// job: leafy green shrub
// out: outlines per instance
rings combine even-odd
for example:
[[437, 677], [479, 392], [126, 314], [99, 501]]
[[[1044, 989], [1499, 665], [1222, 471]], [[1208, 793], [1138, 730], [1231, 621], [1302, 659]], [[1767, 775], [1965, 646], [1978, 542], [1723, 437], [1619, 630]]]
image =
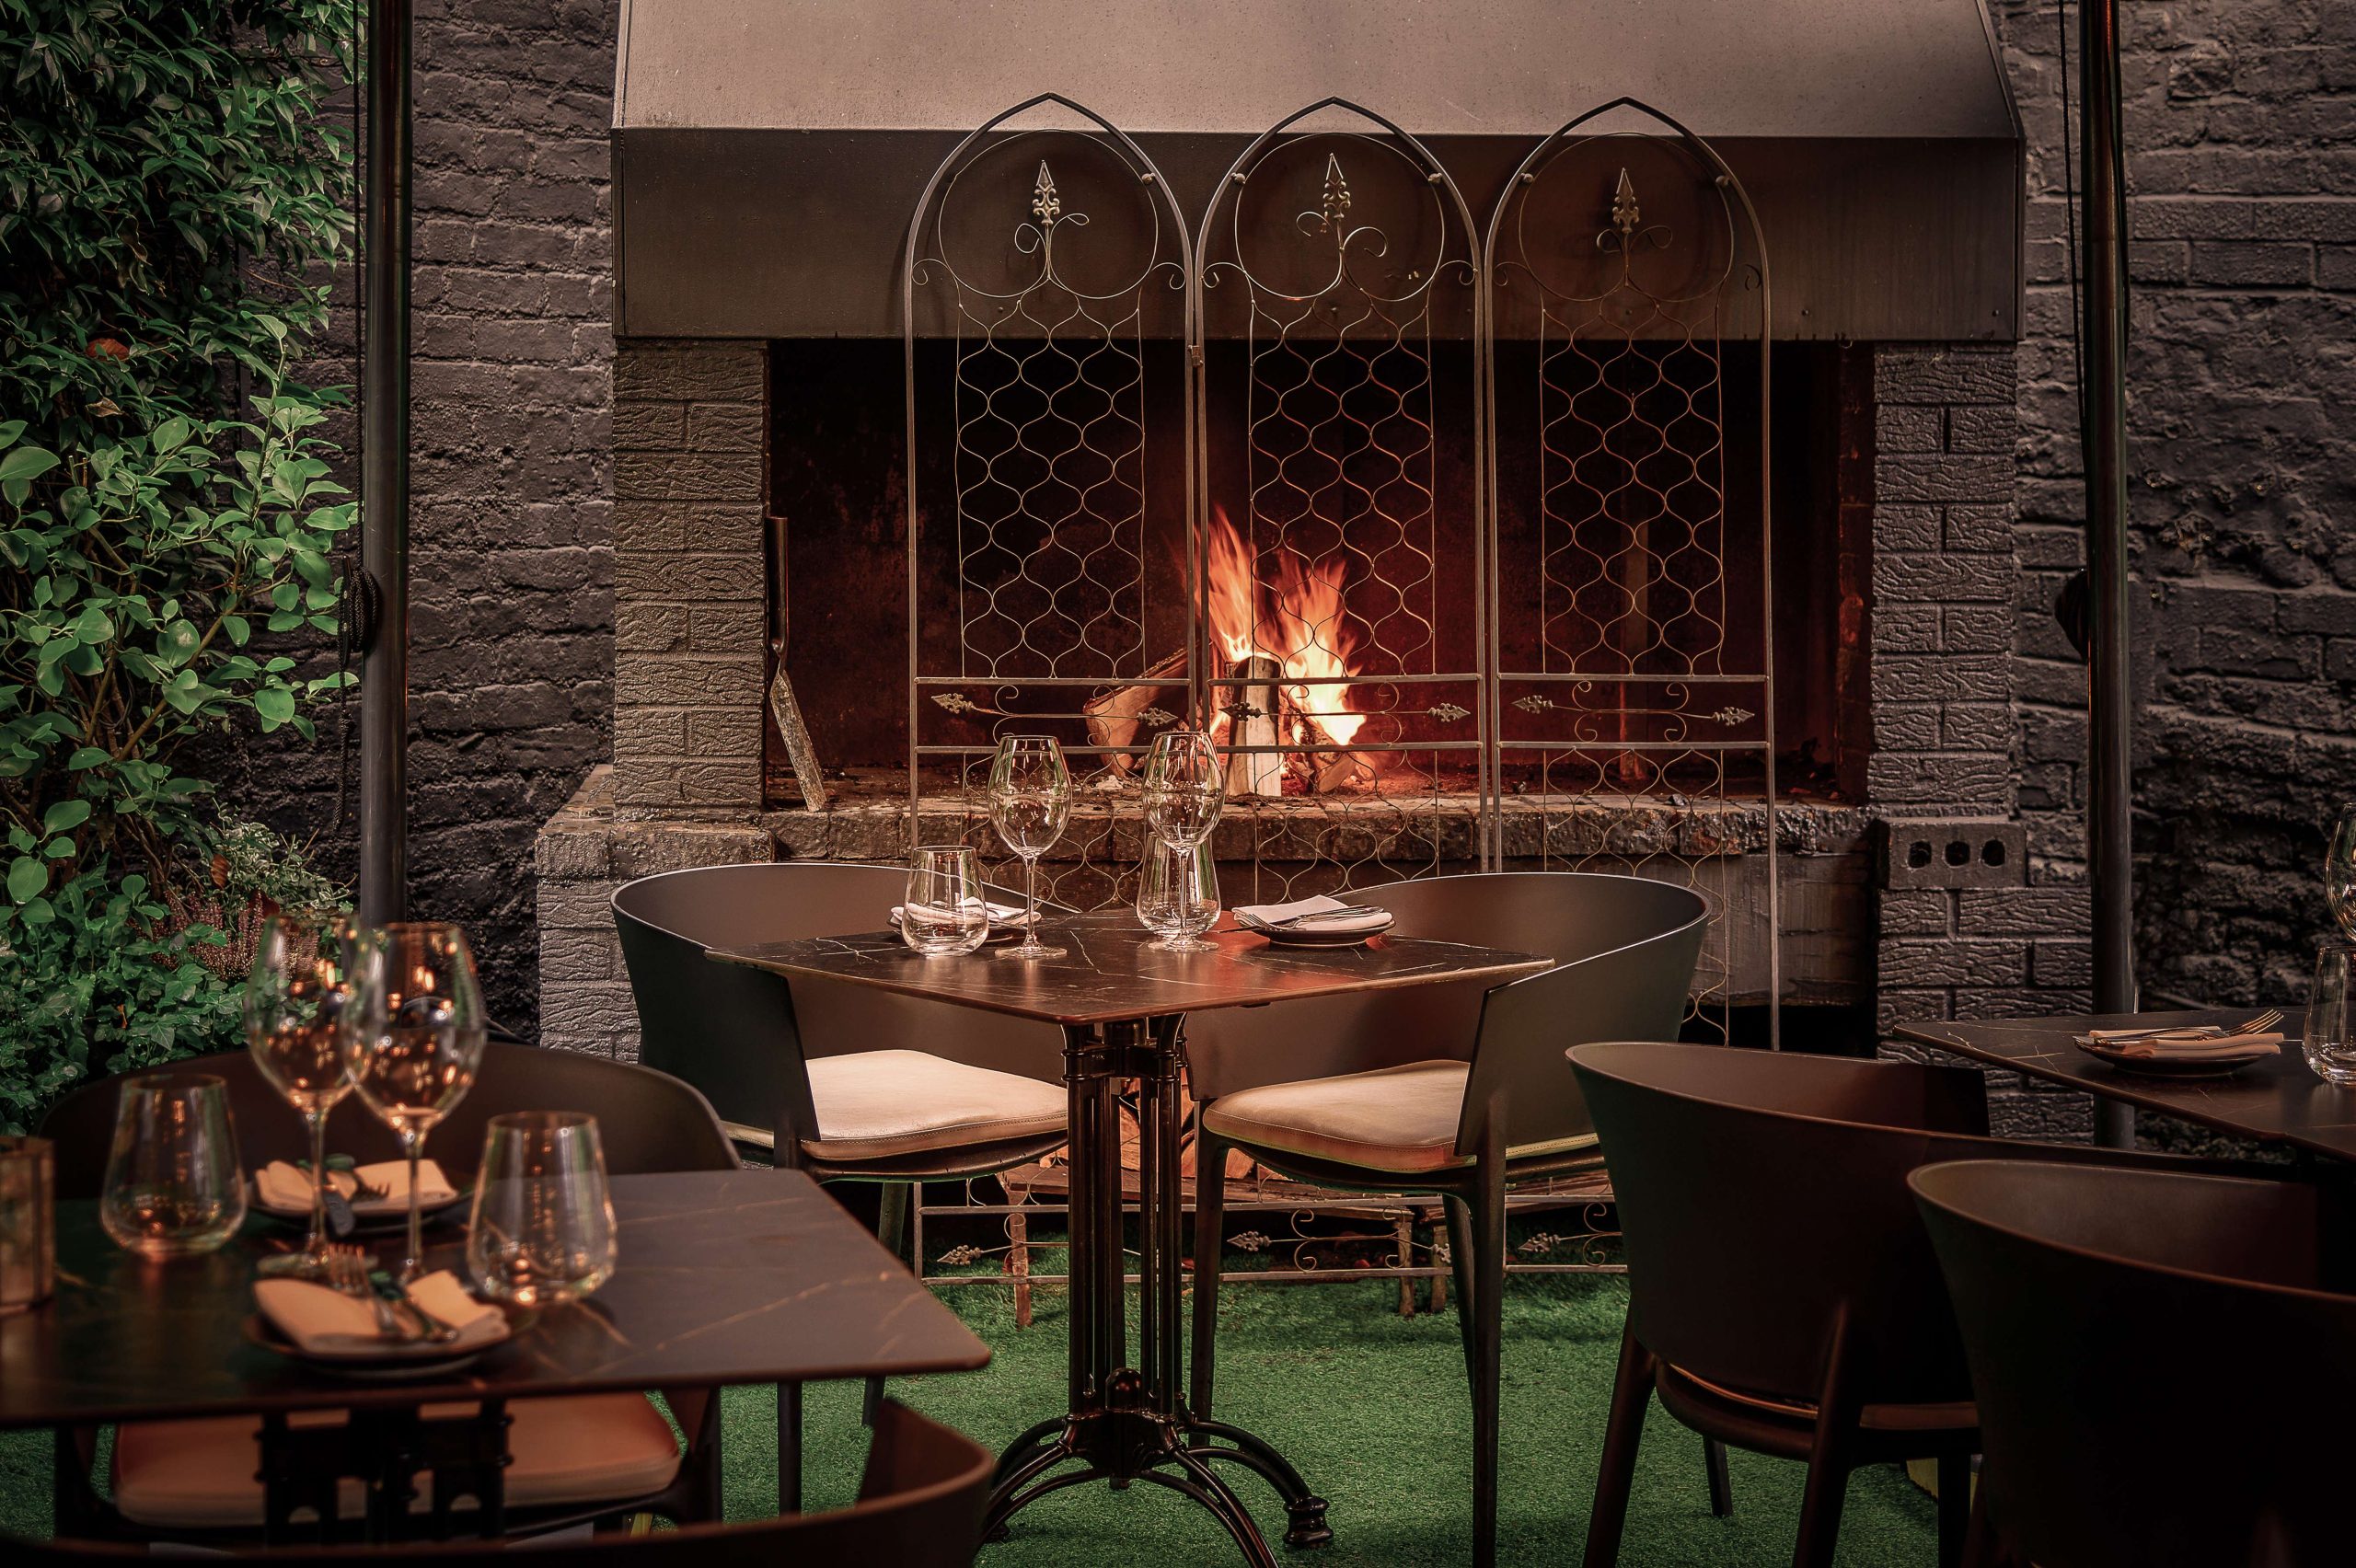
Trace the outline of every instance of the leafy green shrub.
[[320, 111], [325, 94], [342, 78], [351, 0], [0, 0], [0, 1130], [27, 1124], [71, 1079], [234, 1043], [237, 954], [260, 916], [282, 904], [333, 906], [340, 894], [265, 828], [218, 822], [180, 754], [192, 737], [241, 723], [312, 734], [302, 707], [341, 680], [304, 674], [297, 659], [336, 633], [333, 548], [355, 519], [319, 429], [334, 401], [287, 375], [326, 318], [326, 276], [348, 233], [350, 145]]

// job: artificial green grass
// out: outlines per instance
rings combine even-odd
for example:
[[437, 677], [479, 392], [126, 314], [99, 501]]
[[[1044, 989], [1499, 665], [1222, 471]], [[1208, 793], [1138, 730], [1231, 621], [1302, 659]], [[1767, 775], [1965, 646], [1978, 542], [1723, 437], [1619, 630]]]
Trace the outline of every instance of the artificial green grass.
[[[1304, 1568], [1415, 1568], [1469, 1560], [1471, 1411], [1453, 1311], [1399, 1318], [1395, 1283], [1364, 1281], [1308, 1286], [1228, 1285], [1222, 1291], [1217, 1412], [1273, 1440], [1332, 1504], [1333, 1547], [1296, 1557]], [[1509, 1288], [1505, 1319], [1500, 1562], [1533, 1567], [1576, 1562], [1580, 1552], [1625, 1300], [1624, 1282], [1611, 1276], [1519, 1276]], [[1647, 1425], [1622, 1560], [1633, 1568], [1764, 1564], [1789, 1560], [1803, 1478], [1799, 1465], [1734, 1452], [1735, 1516], [1723, 1521], [1709, 1515], [1700, 1440], [1655, 1408]], [[1207, 1514], [1180, 1495], [1150, 1485], [1116, 1493], [1102, 1484], [1069, 1488], [1026, 1508], [1009, 1539], [984, 1550], [983, 1568], [1233, 1564], [1233, 1548]], [[1057, 1288], [1036, 1287], [1033, 1327], [1015, 1329], [1008, 1291], [973, 1285], [943, 1293], [996, 1354], [983, 1372], [895, 1382], [895, 1396], [996, 1447], [1060, 1406], [1066, 1362], [1064, 1301]], [[1851, 1568], [1934, 1562], [1934, 1505], [1893, 1467], [1875, 1467], [1852, 1480], [1839, 1561]], [[807, 1505], [816, 1510], [849, 1502], [863, 1456], [857, 1384], [814, 1387], [805, 1395]], [[768, 1389], [732, 1389], [725, 1403], [727, 1514], [740, 1521], [774, 1513], [774, 1407]], [[50, 1441], [45, 1434], [0, 1434], [0, 1532], [41, 1536], [49, 1529]], [[1285, 1524], [1272, 1492], [1231, 1465], [1226, 1473], [1275, 1540]]]

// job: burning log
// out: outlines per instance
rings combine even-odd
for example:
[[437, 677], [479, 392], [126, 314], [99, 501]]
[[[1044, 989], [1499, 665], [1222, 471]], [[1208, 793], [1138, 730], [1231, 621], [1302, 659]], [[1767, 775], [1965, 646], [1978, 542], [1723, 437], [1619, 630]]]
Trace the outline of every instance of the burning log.
[[1229, 669], [1230, 677], [1244, 684], [1230, 687], [1226, 791], [1229, 796], [1280, 796], [1286, 769], [1285, 756], [1278, 751], [1244, 748], [1276, 748], [1281, 740], [1278, 715], [1280, 663], [1268, 655], [1256, 653], [1235, 662]]
[[[1140, 683], [1103, 693], [1088, 700], [1081, 708], [1091, 744], [1103, 747], [1125, 747], [1133, 745], [1149, 712], [1153, 710], [1165, 687], [1158, 683], [1165, 679], [1184, 680], [1187, 659], [1183, 650], [1168, 655], [1149, 668]], [[1125, 773], [1134, 767], [1134, 757], [1117, 751], [1108, 758], [1114, 771]], [[1161, 713], [1154, 721], [1167, 722], [1169, 716]]]
[[1379, 771], [1372, 759], [1365, 754], [1353, 750], [1318, 754], [1311, 780], [1312, 789], [1319, 794], [1375, 788]]

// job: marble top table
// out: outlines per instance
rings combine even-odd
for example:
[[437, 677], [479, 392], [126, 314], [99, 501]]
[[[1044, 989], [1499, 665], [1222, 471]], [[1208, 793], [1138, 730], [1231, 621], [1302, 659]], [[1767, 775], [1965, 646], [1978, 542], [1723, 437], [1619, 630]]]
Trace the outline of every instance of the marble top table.
[[[1045, 918], [1043, 939], [1068, 951], [1063, 958], [1036, 961], [1004, 957], [991, 948], [952, 957], [920, 957], [890, 932], [710, 950], [713, 960], [755, 965], [784, 975], [844, 982], [1062, 1025], [1071, 1140], [1070, 1237], [1072, 1304], [1067, 1409], [1033, 1425], [1002, 1454], [987, 1516], [994, 1530], [1034, 1499], [1082, 1481], [1153, 1482], [1190, 1496], [1218, 1517], [1253, 1568], [1275, 1568], [1275, 1556], [1220, 1470], [1233, 1463], [1269, 1482], [1286, 1505], [1288, 1545], [1306, 1548], [1331, 1540], [1325, 1505], [1277, 1450], [1251, 1432], [1193, 1415], [1186, 1407], [1181, 1311], [1184, 1247], [1180, 1166], [1182, 1020], [1187, 1012], [1450, 982], [1508, 982], [1552, 967], [1544, 956], [1390, 935], [1345, 947], [1288, 947], [1230, 927], [1211, 933], [1214, 952], [1164, 953], [1126, 913]], [[1120, 1091], [1137, 1084], [1140, 1366], [1127, 1365]]]
[[2279, 1054], [2223, 1078], [2176, 1078], [2131, 1072], [2096, 1059], [2078, 1048], [2073, 1038], [2093, 1029], [2212, 1024], [2232, 1029], [2257, 1010], [2246, 1009], [2058, 1016], [1970, 1021], [1932, 1021], [1900, 1024], [1896, 1036], [2059, 1085], [2240, 1136], [2342, 1159], [2356, 1159], [2356, 1091], [2329, 1085], [2306, 1066], [2297, 1038], [2301, 1020], [2292, 1013], [2278, 1026], [2287, 1036]]

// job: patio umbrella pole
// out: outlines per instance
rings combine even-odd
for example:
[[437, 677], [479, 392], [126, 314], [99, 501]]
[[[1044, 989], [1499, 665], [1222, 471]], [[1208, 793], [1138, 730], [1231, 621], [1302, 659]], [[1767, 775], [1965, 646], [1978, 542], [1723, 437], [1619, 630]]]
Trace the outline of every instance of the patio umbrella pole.
[[[2123, 228], [2120, 58], [2117, 0], [2083, 0], [2081, 24], [2084, 380], [2081, 394], [2088, 561], [2090, 729], [2086, 836], [2092, 901], [2094, 1009], [2098, 1012], [2130, 1012], [2136, 1005], [2132, 949], [2131, 631], [2128, 605], [2125, 363], [2128, 283]], [[2096, 1136], [2104, 1145], [2125, 1147], [2134, 1142], [2133, 1107], [2097, 1097]]]
[[364, 341], [360, 566], [372, 615], [366, 617], [361, 672], [358, 917], [364, 924], [379, 925], [405, 917], [405, 775], [408, 576], [411, 29], [410, 0], [370, 0], [367, 8], [367, 121], [364, 252]]

